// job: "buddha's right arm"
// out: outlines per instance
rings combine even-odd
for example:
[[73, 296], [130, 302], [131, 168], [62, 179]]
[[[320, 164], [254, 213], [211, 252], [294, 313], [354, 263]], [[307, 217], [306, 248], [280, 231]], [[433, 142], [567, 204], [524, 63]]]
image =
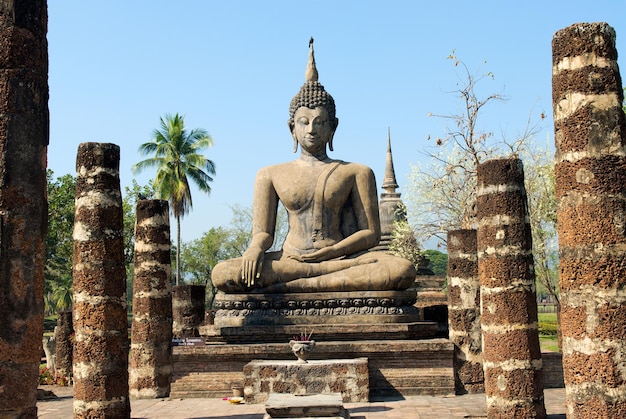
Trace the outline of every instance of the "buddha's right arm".
[[277, 213], [278, 197], [273, 185], [271, 170], [270, 168], [261, 168], [257, 174], [255, 181], [254, 195], [252, 239], [248, 248], [244, 253], [242, 257], [242, 264], [241, 268], [242, 278], [248, 286], [252, 286], [259, 277], [263, 266], [265, 252], [272, 246]]
[[273, 243], [273, 236], [266, 232], [256, 232], [253, 236], [250, 244], [248, 248], [250, 250], [254, 249], [255, 250], [259, 250], [263, 252], [267, 251], [271, 247]]
[[272, 246], [275, 229], [278, 208], [278, 197], [273, 184], [270, 168], [262, 168], [258, 173], [255, 180], [253, 207], [252, 239], [251, 245], [262, 247], [264, 252]]

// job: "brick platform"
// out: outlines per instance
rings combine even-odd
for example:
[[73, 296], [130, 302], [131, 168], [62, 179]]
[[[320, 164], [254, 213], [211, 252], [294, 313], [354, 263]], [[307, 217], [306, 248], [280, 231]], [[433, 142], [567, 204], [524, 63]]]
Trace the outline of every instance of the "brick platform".
[[[367, 358], [369, 362], [370, 397], [421, 395], [450, 395], [454, 393], [453, 361], [453, 344], [446, 339], [425, 339], [421, 340], [403, 340], [344, 342], [316, 342], [316, 347], [309, 360]], [[252, 344], [234, 345], [230, 344], [212, 345], [197, 347], [182, 346], [173, 348], [174, 370], [171, 387], [171, 398], [205, 397], [223, 397], [231, 394], [232, 385], [241, 385], [244, 380], [243, 367], [253, 360], [296, 360], [288, 344], [284, 343]]]

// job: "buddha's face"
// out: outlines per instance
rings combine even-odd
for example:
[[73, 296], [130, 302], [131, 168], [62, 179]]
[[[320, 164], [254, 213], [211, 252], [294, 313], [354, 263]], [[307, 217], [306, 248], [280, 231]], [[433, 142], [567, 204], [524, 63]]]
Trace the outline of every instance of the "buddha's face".
[[331, 140], [334, 133], [334, 129], [330, 120], [327, 110], [322, 107], [316, 107], [314, 110], [306, 107], [301, 107], [294, 113], [294, 124], [292, 130], [292, 134], [295, 140], [299, 143], [303, 150], [313, 154], [325, 150], [327, 143]]

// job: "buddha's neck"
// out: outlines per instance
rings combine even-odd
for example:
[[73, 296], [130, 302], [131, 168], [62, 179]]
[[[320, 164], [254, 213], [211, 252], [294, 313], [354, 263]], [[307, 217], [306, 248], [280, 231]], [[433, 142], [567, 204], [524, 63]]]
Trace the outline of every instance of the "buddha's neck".
[[326, 150], [321, 151], [317, 153], [312, 153], [305, 151], [307, 150], [302, 150], [299, 159], [304, 162], [325, 162], [330, 160], [328, 156], [327, 155]]

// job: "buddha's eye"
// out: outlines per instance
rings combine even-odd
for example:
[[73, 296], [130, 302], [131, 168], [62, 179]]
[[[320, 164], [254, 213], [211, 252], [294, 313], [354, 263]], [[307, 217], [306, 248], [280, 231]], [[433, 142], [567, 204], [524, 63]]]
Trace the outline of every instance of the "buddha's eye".
[[308, 125], [309, 123], [309, 122], [308, 118], [302, 117], [298, 119], [298, 123], [304, 125]]

